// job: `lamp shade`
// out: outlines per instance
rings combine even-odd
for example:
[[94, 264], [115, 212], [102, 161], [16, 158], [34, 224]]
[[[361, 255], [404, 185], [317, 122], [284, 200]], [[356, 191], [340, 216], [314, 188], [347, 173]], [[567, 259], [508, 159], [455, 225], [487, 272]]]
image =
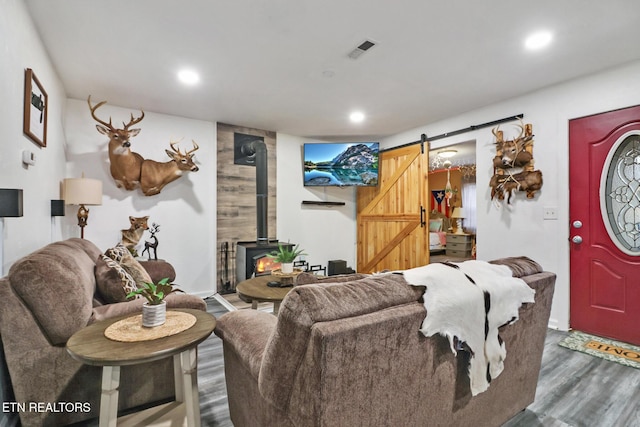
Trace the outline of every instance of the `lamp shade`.
[[102, 205], [102, 183], [100, 180], [85, 178], [64, 178], [63, 193], [65, 204], [70, 205]]
[[0, 189], [0, 217], [23, 217], [23, 189]]
[[65, 207], [64, 200], [51, 200], [51, 215], [52, 217], [57, 216], [65, 216]]
[[465, 209], [461, 207], [455, 207], [451, 216], [451, 218], [466, 218], [466, 214], [467, 216]]

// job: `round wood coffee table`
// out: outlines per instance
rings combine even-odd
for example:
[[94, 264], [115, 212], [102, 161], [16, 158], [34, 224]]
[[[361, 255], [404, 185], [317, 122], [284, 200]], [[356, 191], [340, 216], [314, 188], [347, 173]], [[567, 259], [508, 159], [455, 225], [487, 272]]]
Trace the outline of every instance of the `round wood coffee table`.
[[192, 314], [196, 319], [195, 324], [188, 329], [173, 335], [148, 341], [126, 342], [111, 340], [105, 336], [105, 330], [113, 324], [132, 316], [131, 314], [96, 322], [75, 333], [67, 342], [67, 351], [74, 359], [89, 365], [102, 366], [102, 388], [99, 423], [100, 427], [116, 425], [120, 376], [120, 366], [139, 364], [173, 356], [174, 360], [174, 376], [177, 402], [185, 402], [188, 426], [200, 426], [200, 415], [197, 380], [197, 345], [211, 335], [216, 324], [215, 317], [204, 311], [192, 309], [169, 309]]
[[286, 295], [290, 292], [293, 287], [270, 287], [266, 285], [271, 281], [279, 282], [278, 276], [266, 275], [252, 278], [241, 282], [237, 284], [236, 289], [239, 297], [243, 300], [252, 304], [252, 309], [257, 309], [258, 302], [270, 302], [274, 304], [273, 314], [277, 316], [280, 304]]

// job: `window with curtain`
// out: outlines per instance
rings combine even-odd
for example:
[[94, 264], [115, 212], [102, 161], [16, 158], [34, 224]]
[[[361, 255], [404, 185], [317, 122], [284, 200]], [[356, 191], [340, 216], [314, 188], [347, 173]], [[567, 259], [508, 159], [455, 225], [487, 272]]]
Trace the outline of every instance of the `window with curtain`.
[[463, 180], [462, 185], [462, 205], [465, 209], [467, 217], [463, 220], [463, 227], [466, 233], [476, 234], [477, 226], [476, 192], [476, 181], [467, 181]]

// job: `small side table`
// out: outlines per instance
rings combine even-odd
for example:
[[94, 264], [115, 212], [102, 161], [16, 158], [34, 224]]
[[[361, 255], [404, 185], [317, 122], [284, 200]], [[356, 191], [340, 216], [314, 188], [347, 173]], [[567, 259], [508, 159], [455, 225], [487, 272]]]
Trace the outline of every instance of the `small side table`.
[[284, 298], [290, 291], [293, 287], [268, 287], [267, 284], [272, 281], [279, 281], [277, 276], [267, 275], [259, 276], [243, 281], [237, 284], [236, 289], [239, 297], [244, 301], [252, 303], [252, 309], [257, 309], [258, 302], [272, 302], [274, 305], [274, 315], [278, 314], [280, 304]]
[[200, 415], [197, 380], [197, 345], [206, 339], [213, 332], [216, 322], [215, 317], [204, 311], [191, 309], [170, 309], [192, 314], [196, 319], [196, 323], [185, 331], [166, 337], [148, 341], [132, 342], [122, 342], [109, 339], [103, 334], [109, 326], [132, 315], [126, 315], [94, 323], [74, 334], [67, 342], [67, 352], [75, 359], [83, 363], [102, 367], [102, 389], [99, 420], [99, 427], [113, 427], [117, 426], [118, 392], [120, 377], [120, 366], [140, 364], [174, 356], [174, 376], [177, 401], [186, 404], [187, 426], [200, 426]]

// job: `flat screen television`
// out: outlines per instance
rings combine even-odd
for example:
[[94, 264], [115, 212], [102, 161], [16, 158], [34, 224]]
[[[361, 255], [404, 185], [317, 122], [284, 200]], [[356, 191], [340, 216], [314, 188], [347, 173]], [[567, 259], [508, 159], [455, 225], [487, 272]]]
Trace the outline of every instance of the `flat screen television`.
[[359, 143], [304, 143], [304, 186], [337, 186], [341, 187], [352, 186], [378, 186], [378, 164], [379, 142], [361, 142]]

